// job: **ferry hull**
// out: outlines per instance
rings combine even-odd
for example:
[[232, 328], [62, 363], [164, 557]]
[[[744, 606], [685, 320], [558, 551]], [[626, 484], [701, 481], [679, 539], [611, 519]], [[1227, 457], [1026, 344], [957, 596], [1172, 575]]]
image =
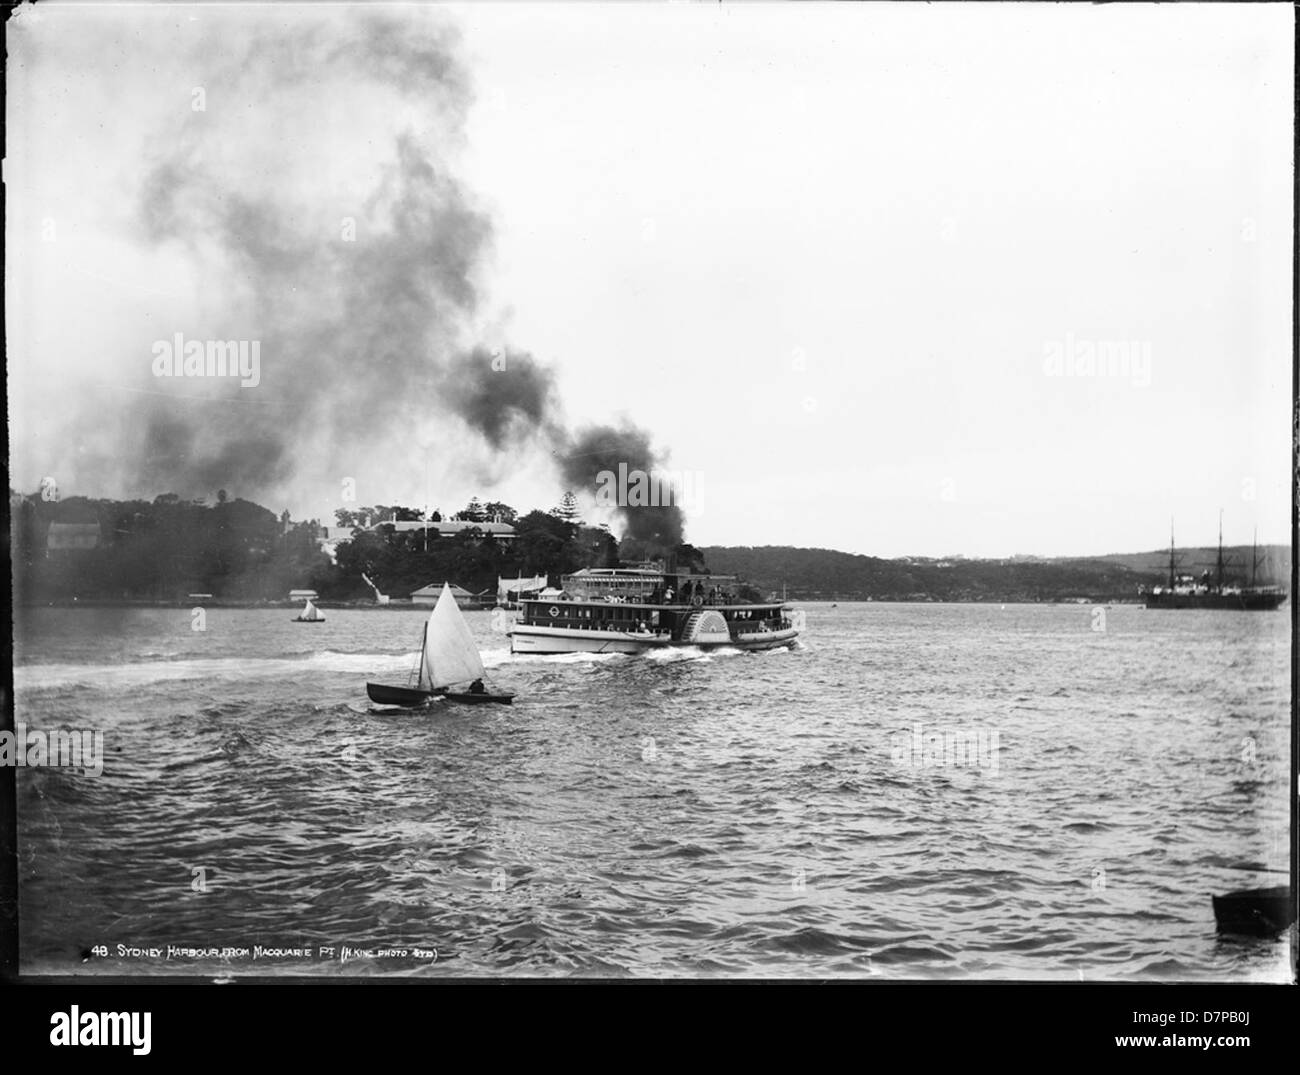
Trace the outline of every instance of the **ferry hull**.
[[681, 648], [710, 649], [726, 647], [747, 650], [765, 650], [787, 645], [794, 640], [799, 632], [793, 628], [737, 637], [726, 641], [703, 641], [688, 643], [665, 637], [639, 637], [634, 634], [516, 625], [511, 634], [511, 652], [516, 654], [609, 653], [641, 653], [656, 649]]

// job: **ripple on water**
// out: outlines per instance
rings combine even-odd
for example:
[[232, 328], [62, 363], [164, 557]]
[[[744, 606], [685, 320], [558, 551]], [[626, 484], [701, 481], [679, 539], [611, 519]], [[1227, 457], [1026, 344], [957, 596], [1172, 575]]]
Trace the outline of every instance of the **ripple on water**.
[[[80, 961], [92, 943], [411, 945], [438, 949], [437, 963], [367, 959], [277, 967], [212, 961], [211, 974], [829, 976], [1286, 980], [1286, 942], [1218, 937], [1208, 894], [1257, 882], [1241, 863], [1286, 868], [1290, 650], [1285, 617], [1207, 613], [1151, 618], [1125, 605], [1108, 611], [1108, 636], [1125, 647], [1099, 648], [1075, 609], [1041, 606], [844, 605], [813, 610], [801, 644], [759, 655], [730, 651], [513, 657], [485, 614], [469, 614], [493, 678], [518, 692], [517, 705], [491, 710], [372, 711], [363, 695], [366, 678], [405, 674], [422, 615], [341, 611], [310, 641], [277, 611], [227, 610], [198, 642], [177, 610], [26, 611], [17, 636], [17, 715], [33, 728], [92, 727], [105, 732], [102, 776], [52, 768], [18, 770], [21, 948], [27, 969], [120, 974], [122, 963]], [[998, 732], [997, 764], [932, 764], [896, 747], [921, 733]], [[194, 966], [130, 964], [126, 972], [193, 973]]]

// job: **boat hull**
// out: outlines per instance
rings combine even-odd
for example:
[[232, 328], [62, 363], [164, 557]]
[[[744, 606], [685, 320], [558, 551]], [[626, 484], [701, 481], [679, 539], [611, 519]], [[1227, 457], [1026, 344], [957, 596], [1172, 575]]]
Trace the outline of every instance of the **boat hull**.
[[413, 688], [367, 682], [366, 688], [369, 698], [377, 704], [410, 707], [421, 706], [444, 692], [437, 690], [433, 691]]
[[1163, 592], [1159, 594], [1148, 594], [1145, 599], [1145, 607], [1149, 609], [1216, 609], [1262, 611], [1277, 609], [1286, 598], [1287, 594], [1193, 594]]
[[725, 641], [680, 642], [664, 636], [641, 636], [626, 633], [579, 630], [525, 625], [516, 625], [511, 633], [511, 652], [516, 654], [611, 653], [641, 653], [656, 649], [683, 648], [701, 649], [730, 648], [748, 650], [764, 650], [788, 645], [799, 634], [795, 628], [736, 636]]
[[444, 696], [447, 701], [468, 704], [511, 704], [514, 696], [512, 693], [485, 693], [463, 692], [447, 692]]
[[1285, 931], [1296, 918], [1296, 908], [1287, 885], [1269, 888], [1232, 891], [1222, 896], [1211, 897], [1219, 931], [1256, 936], [1271, 936]]

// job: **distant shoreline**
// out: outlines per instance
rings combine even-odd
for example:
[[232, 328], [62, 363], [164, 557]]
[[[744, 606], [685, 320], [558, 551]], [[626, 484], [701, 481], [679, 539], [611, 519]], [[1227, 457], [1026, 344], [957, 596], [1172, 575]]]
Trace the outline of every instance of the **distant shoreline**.
[[[291, 612], [303, 610], [303, 602], [259, 601], [214, 598], [175, 600], [162, 600], [89, 598], [82, 600], [63, 600], [39, 602], [15, 602], [14, 608], [198, 608], [254, 609]], [[395, 601], [387, 605], [379, 605], [372, 601], [324, 601], [313, 597], [313, 603], [317, 608], [337, 610], [409, 611], [429, 608], [433, 605], [416, 605], [409, 601]], [[466, 606], [465, 611], [491, 610], [492, 605]]]
[[[160, 608], [165, 609], [220, 608], [292, 612], [302, 610], [299, 602], [244, 601], [229, 599], [185, 600], [165, 600], [109, 599], [96, 599], [37, 602], [15, 602], [14, 609], [65, 608]], [[923, 597], [909, 598], [863, 598], [859, 597], [811, 598], [788, 596], [785, 602], [818, 605], [875, 604], [1050, 605], [1090, 606], [1105, 605], [1143, 605], [1143, 599], [1135, 596], [1093, 598], [1066, 598], [1034, 601], [1021, 598], [987, 598], [958, 600]], [[433, 605], [416, 605], [409, 601], [395, 601], [385, 605], [378, 605], [372, 601], [336, 602], [313, 599], [315, 606], [323, 610], [345, 610], [385, 612], [430, 610]], [[500, 606], [481, 604], [462, 607], [462, 611], [491, 611]]]

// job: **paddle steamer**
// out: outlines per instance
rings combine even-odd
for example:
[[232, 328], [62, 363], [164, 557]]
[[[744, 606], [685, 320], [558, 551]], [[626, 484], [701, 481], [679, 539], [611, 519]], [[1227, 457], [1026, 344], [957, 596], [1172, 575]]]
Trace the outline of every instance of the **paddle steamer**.
[[560, 594], [520, 600], [520, 611], [510, 632], [512, 653], [553, 654], [579, 652], [632, 653], [667, 647], [770, 649], [790, 644], [803, 628], [803, 614], [781, 601], [749, 602], [739, 597], [736, 577], [650, 567], [590, 568], [563, 577]]

